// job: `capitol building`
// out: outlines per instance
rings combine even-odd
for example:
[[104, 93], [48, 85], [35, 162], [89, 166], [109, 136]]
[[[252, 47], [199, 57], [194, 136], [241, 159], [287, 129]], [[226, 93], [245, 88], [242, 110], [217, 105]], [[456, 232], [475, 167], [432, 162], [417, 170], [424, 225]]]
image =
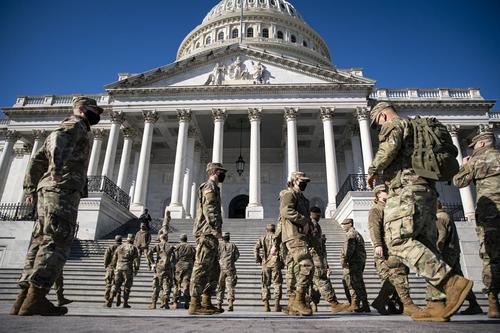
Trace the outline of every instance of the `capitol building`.
[[[365, 218], [372, 201], [364, 177], [377, 149], [378, 133], [369, 127], [369, 109], [378, 101], [390, 101], [404, 117], [434, 116], [448, 126], [454, 142], [464, 156], [468, 154], [466, 142], [479, 131], [492, 128], [500, 119], [499, 114], [490, 110], [496, 102], [482, 96], [479, 88], [386, 88], [376, 86], [376, 78], [365, 77], [362, 69], [356, 67], [344, 69], [335, 66], [335, 58], [325, 41], [305, 20], [291, 2], [282, 0], [224, 0], [219, 2], [179, 45], [175, 62], [141, 73], [118, 73], [117, 81], [105, 85], [101, 94], [91, 96], [105, 109], [104, 118], [92, 130], [92, 149], [88, 171], [90, 196], [81, 200], [78, 237], [85, 239], [99, 239], [148, 208], [153, 217], [161, 218], [167, 209], [175, 219], [194, 218], [199, 186], [206, 179], [205, 166], [210, 161], [223, 163], [229, 171], [221, 190], [224, 217], [238, 219], [278, 218], [279, 210], [278, 194], [285, 186], [290, 173], [296, 170], [304, 171], [312, 180], [305, 193], [312, 205], [320, 207], [327, 218], [340, 220], [346, 217]], [[14, 105], [1, 109], [9, 118], [0, 120], [0, 216], [11, 217], [13, 207], [28, 214], [20, 203], [24, 201], [22, 186], [24, 174], [30, 159], [41, 146], [45, 138], [72, 110], [72, 95], [57, 96], [48, 91], [46, 96], [18, 96]], [[444, 183], [438, 185], [440, 200], [454, 209], [455, 218], [472, 220], [474, 216], [474, 192], [471, 188], [459, 189]]]

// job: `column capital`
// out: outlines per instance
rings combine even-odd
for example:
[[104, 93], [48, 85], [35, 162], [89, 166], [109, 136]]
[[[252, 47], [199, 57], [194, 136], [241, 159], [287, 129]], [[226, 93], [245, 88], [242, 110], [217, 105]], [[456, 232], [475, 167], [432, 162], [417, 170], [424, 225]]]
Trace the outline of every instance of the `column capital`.
[[145, 123], [155, 123], [158, 121], [159, 117], [157, 111], [153, 110], [146, 110], [142, 111]]
[[493, 128], [493, 125], [491, 124], [479, 124], [477, 132], [479, 134], [486, 132], [490, 132]]
[[284, 110], [284, 117], [287, 121], [288, 120], [296, 119], [297, 115], [298, 111], [299, 113], [299, 108], [297, 107], [285, 107]]
[[224, 121], [227, 117], [227, 114], [226, 109], [222, 108], [213, 108], [212, 111], [212, 116], [215, 122], [216, 121], [220, 120]]
[[450, 135], [454, 136], [458, 136], [458, 133], [460, 129], [460, 125], [451, 124], [447, 124], [446, 126], [448, 131], [449, 131]]
[[320, 117], [322, 121], [330, 120], [333, 119], [334, 114], [335, 110], [335, 107], [321, 107], [320, 110]]
[[106, 130], [104, 129], [93, 129], [91, 130], [94, 140], [103, 140], [106, 136]]
[[111, 111], [110, 113], [110, 117], [111, 123], [116, 124], [122, 124], [125, 120], [125, 116], [123, 112], [124, 111]]
[[260, 121], [262, 118], [262, 108], [249, 108], [248, 111], [248, 116], [250, 121]]
[[356, 110], [355, 114], [357, 118], [358, 121], [366, 120], [370, 119], [370, 108], [368, 107], [357, 107]]
[[177, 117], [179, 122], [189, 122], [191, 119], [191, 110], [189, 109], [177, 109]]
[[0, 133], [0, 137], [4, 137], [4, 138], [6, 141], [15, 142], [21, 138], [21, 136], [19, 132], [14, 130], [5, 130]]
[[44, 129], [33, 129], [32, 131], [34, 139], [35, 140], [43, 140], [47, 137], [48, 133], [49, 132]]
[[137, 133], [135, 129], [131, 127], [126, 127], [122, 130], [124, 138], [129, 139], [133, 139], [136, 135]]

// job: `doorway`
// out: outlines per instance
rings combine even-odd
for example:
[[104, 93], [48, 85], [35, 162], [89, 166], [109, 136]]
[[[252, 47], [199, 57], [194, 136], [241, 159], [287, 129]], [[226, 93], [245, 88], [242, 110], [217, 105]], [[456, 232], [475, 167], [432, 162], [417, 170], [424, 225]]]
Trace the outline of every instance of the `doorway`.
[[228, 217], [230, 218], [239, 219], [244, 219], [246, 214], [246, 207], [248, 206], [249, 200], [249, 196], [247, 195], [239, 195], [237, 196], [231, 200], [229, 207]]

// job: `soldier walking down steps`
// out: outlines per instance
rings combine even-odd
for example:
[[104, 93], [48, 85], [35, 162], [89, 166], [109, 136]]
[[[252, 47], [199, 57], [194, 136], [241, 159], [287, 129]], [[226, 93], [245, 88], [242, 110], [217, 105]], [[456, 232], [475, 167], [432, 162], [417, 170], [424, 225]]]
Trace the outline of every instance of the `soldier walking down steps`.
[[[133, 277], [137, 275], [140, 263], [140, 259], [138, 250], [134, 244], [134, 234], [129, 234], [127, 238], [127, 242], [121, 245], [117, 248], [113, 258], [113, 262], [112, 264], [114, 268], [115, 278], [115, 284], [112, 291], [111, 302], [112, 303], [115, 296], [120, 300], [122, 284], [124, 285], [123, 294], [123, 308], [131, 308], [128, 302], [133, 282]], [[117, 300], [117, 306], [119, 306], [119, 302]]]
[[[112, 306], [112, 300], [111, 296], [115, 278], [113, 262], [114, 255], [117, 249], [122, 243], [122, 236], [118, 235], [115, 238], [115, 243], [108, 247], [105, 252], [104, 256], [105, 278], [105, 296], [104, 294], [105, 302], [105, 306], [109, 308]], [[120, 306], [121, 302], [121, 298], [117, 295], [118, 296], [117, 301], [117, 306]]]
[[169, 298], [174, 282], [174, 272], [176, 260], [175, 253], [175, 248], [167, 243], [168, 239], [167, 234], [162, 234], [159, 239], [159, 243], [149, 250], [147, 256], [149, 265], [154, 272], [153, 283], [153, 291], [151, 303], [148, 309], [156, 309], [157, 300], [162, 290], [162, 294], [160, 308], [169, 309]]
[[196, 254], [196, 248], [192, 245], [187, 243], [187, 235], [183, 233], [180, 237], [180, 243], [175, 246], [176, 265], [175, 270], [175, 282], [173, 308], [176, 309], [182, 295], [185, 309], [188, 309], [190, 298], [190, 281], [191, 277]]
[[218, 310], [222, 310], [222, 305], [226, 288], [228, 289], [228, 311], [231, 312], [234, 310], [235, 290], [238, 278], [235, 265], [236, 261], [239, 259], [240, 255], [238, 248], [233, 242], [230, 242], [230, 233], [226, 232], [223, 235], [223, 241], [219, 245], [219, 256], [220, 272], [217, 293]]

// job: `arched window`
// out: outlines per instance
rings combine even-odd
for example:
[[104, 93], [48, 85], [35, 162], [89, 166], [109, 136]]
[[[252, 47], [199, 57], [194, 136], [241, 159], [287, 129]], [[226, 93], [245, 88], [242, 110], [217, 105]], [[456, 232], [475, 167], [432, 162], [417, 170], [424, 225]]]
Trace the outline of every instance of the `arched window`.
[[277, 34], [277, 38], [279, 39], [283, 39], [283, 32], [282, 31], [278, 31]]
[[222, 31], [218, 33], [218, 38], [216, 38], [220, 41], [223, 41], [224, 39], [224, 32]]
[[247, 37], [251, 38], [254, 37], [254, 29], [251, 27], [247, 29]]
[[295, 35], [291, 35], [291, 41], [292, 43], [296, 43], [297, 39], [296, 41], [296, 36]]
[[307, 41], [303, 41], [303, 45], [304, 47], [308, 47], [308, 45]]
[[211, 41], [211, 36], [207, 36], [205, 40], [205, 44], [207, 45], [211, 44], [212, 40]]
[[237, 38], [239, 37], [239, 33], [238, 29], [233, 29], [232, 32], [232, 38]]
[[262, 30], [262, 37], [267, 38], [269, 38], [269, 29], [266, 28]]

